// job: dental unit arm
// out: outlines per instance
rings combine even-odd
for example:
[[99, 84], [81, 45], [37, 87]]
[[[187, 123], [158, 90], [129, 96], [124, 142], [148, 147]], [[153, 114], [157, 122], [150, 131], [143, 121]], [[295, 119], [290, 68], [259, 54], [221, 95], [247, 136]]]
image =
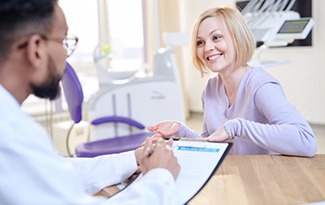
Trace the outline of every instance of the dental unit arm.
[[256, 39], [256, 41], [261, 43], [268, 47], [286, 46], [291, 43], [295, 40], [300, 39], [304, 39], [307, 37], [314, 25], [314, 20], [310, 17], [304, 17], [302, 18], [298, 12], [291, 10], [295, 2], [295, 0], [251, 0], [249, 2], [242, 11], [246, 21], [251, 29]]

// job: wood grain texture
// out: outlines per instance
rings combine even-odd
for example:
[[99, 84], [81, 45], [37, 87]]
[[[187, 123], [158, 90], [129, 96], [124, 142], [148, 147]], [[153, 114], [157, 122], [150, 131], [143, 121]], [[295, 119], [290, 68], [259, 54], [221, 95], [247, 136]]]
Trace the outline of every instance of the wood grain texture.
[[225, 205], [229, 204], [233, 205], [238, 204], [243, 205], [247, 204], [251, 205], [298, 204], [308, 203], [325, 200], [325, 155], [317, 155], [313, 158], [309, 158], [285, 156], [261, 155], [239, 156], [227, 156], [223, 163], [216, 173], [202, 190], [190, 201], [189, 205], [199, 205], [220, 204]]

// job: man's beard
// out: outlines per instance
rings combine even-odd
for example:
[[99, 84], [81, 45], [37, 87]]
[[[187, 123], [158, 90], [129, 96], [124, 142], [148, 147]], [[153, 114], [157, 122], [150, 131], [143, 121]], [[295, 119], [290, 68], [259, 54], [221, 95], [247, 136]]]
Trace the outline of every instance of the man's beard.
[[31, 86], [32, 90], [32, 93], [36, 96], [41, 98], [53, 100], [60, 95], [61, 91], [61, 87], [60, 87], [59, 83], [62, 77], [56, 71], [55, 65], [53, 60], [50, 56], [49, 59], [49, 63], [48, 67], [49, 73], [49, 78], [46, 82], [41, 85], [36, 85], [32, 84]]

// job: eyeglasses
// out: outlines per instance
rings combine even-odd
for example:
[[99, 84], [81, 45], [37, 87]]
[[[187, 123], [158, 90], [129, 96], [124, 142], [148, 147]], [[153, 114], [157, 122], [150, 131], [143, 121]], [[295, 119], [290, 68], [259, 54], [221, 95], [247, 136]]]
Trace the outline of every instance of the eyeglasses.
[[[67, 57], [71, 56], [77, 46], [77, 44], [79, 40], [79, 38], [73, 35], [69, 34], [63, 38], [55, 38], [49, 37], [42, 35], [40, 36], [45, 40], [50, 41], [54, 41], [60, 43], [62, 43], [67, 53]], [[28, 42], [26, 42], [24, 43], [19, 45], [18, 47], [19, 49], [24, 48], [28, 45]]]
[[62, 43], [67, 53], [67, 57], [71, 56], [75, 49], [76, 49], [79, 38], [76, 36], [69, 34], [63, 39], [57, 38], [51, 38], [46, 36], [42, 36], [43, 39], [50, 41], [54, 41], [60, 43]]

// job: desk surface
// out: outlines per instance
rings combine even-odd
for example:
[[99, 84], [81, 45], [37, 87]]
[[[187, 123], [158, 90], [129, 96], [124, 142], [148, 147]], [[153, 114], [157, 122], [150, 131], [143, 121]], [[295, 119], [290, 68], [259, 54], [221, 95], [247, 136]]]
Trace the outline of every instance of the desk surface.
[[269, 204], [272, 205], [279, 204], [283, 205], [288, 204], [300, 204], [321, 201], [325, 201], [325, 155], [317, 155], [313, 158], [292, 157], [282, 156], [260, 155], [252, 155], [250, 156], [227, 156], [224, 161], [215, 174], [201, 191], [190, 201], [189, 205], [207, 205], [211, 204], [234, 205], [238, 204], [243, 205], [265, 205]]

